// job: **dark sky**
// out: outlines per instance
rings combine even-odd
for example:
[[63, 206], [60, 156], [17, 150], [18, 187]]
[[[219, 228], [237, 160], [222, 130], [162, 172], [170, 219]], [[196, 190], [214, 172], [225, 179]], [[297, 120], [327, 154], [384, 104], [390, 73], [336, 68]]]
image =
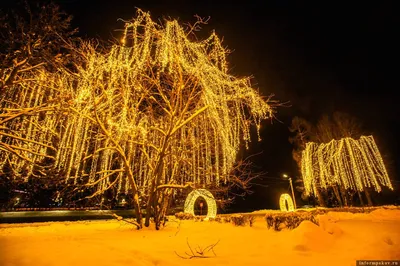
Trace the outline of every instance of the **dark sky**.
[[[254, 76], [253, 84], [264, 95], [276, 94], [274, 99], [284, 102], [290, 102], [290, 107], [282, 107], [278, 109], [277, 120], [264, 123], [262, 130], [263, 141], [252, 145], [249, 154], [263, 152], [254, 157], [254, 162], [270, 177], [278, 178], [284, 172], [294, 176], [300, 175], [291, 156], [291, 146], [288, 141], [289, 134], [288, 127], [292, 118], [298, 115], [315, 122], [321, 114], [331, 114], [335, 111], [344, 111], [358, 118], [363, 124], [367, 133], [373, 134], [380, 148], [391, 177], [397, 179], [400, 167], [399, 140], [399, 118], [400, 110], [395, 91], [399, 89], [399, 82], [395, 75], [398, 68], [395, 55], [399, 46], [395, 41], [398, 32], [394, 1], [381, 1], [368, 4], [348, 4], [352, 1], [325, 1], [321, 4], [303, 4], [307, 1], [235, 1], [140, 1], [58, 0], [57, 3], [66, 11], [74, 16], [73, 25], [79, 27], [80, 35], [106, 39], [119, 34], [113, 30], [123, 28], [123, 23], [117, 22], [118, 18], [129, 19], [134, 17], [136, 7], [149, 11], [154, 19], [165, 17], [178, 18], [183, 22], [194, 22], [196, 14], [202, 17], [211, 16], [209, 24], [204, 26], [198, 36], [206, 38], [213, 28], [224, 40], [224, 45], [234, 52], [229, 57], [231, 72], [239, 76]], [[268, 184], [269, 188], [256, 186], [254, 194], [245, 200], [252, 203], [252, 208], [276, 208], [278, 193], [287, 190], [288, 183], [282, 183], [277, 178], [259, 182]], [[243, 203], [237, 201], [238, 208], [245, 208]], [[271, 187], [280, 188], [272, 192]]]

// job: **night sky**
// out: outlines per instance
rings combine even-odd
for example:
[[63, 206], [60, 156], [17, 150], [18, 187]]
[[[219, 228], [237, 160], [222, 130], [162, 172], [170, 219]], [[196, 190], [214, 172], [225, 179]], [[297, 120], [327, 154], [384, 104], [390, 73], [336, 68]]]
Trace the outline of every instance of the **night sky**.
[[259, 143], [254, 142], [247, 154], [263, 153], [252, 157], [259, 170], [266, 172], [264, 179], [257, 182], [264, 186], [254, 186], [254, 193], [243, 200], [239, 199], [232, 207], [238, 210], [248, 210], [278, 207], [278, 194], [288, 191], [288, 181], [282, 182], [279, 178], [284, 172], [294, 177], [300, 175], [292, 158], [288, 127], [293, 116], [300, 116], [314, 122], [323, 114], [331, 115], [335, 111], [343, 111], [355, 116], [363, 123], [366, 133], [373, 135], [383, 155], [390, 177], [398, 180], [400, 166], [399, 141], [399, 104], [395, 95], [399, 83], [395, 75], [396, 64], [395, 55], [399, 47], [395, 41], [398, 31], [395, 12], [394, 1], [381, 1], [368, 4], [348, 4], [352, 1], [330, 1], [319, 5], [288, 1], [240, 1], [236, 4], [231, 1], [120, 1], [60, 0], [56, 2], [68, 13], [74, 15], [73, 26], [79, 28], [79, 35], [107, 39], [121, 36], [114, 30], [123, 28], [123, 22], [117, 22], [117, 18], [130, 19], [135, 15], [136, 6], [151, 13], [153, 19], [166, 18], [178, 19], [182, 22], [195, 22], [194, 15], [212, 18], [197, 35], [201, 38], [207, 37], [214, 28], [223, 41], [225, 46], [232, 51], [228, 59], [231, 72], [238, 76], [254, 76], [253, 85], [265, 96], [275, 94], [274, 99], [286, 103], [288, 107], [278, 107], [276, 120], [264, 122], [261, 133], [263, 141]]

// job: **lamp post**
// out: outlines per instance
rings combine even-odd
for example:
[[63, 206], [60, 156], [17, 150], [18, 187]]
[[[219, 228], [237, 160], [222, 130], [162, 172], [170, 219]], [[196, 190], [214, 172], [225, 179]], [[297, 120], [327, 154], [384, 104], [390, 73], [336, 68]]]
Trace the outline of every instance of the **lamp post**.
[[288, 178], [290, 183], [292, 195], [294, 204], [294, 209], [297, 209], [296, 201], [295, 199], [293, 187], [292, 182], [292, 178], [286, 174], [283, 174], [284, 179], [285, 178]]

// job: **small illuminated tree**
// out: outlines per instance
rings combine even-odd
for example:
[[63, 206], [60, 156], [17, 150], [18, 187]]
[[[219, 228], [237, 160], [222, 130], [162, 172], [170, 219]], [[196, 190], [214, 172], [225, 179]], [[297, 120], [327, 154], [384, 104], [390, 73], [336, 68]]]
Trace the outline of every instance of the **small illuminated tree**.
[[305, 188], [307, 193], [315, 192], [317, 182], [323, 188], [336, 185], [342, 186], [346, 189], [352, 189], [358, 191], [362, 191], [368, 187], [372, 187], [379, 193], [384, 185], [393, 191], [393, 189], [381, 156], [372, 136], [362, 136], [357, 140], [350, 138], [343, 138], [339, 140], [333, 140], [328, 143], [319, 144], [312, 142], [307, 143], [306, 147], [302, 155], [302, 167], [301, 169]]
[[56, 167], [67, 170], [67, 181], [91, 187], [95, 186], [98, 191], [91, 196], [98, 195], [113, 187], [117, 187], [117, 193], [132, 193], [138, 228], [142, 226], [140, 202], [146, 202], [146, 227], [152, 215], [158, 230], [168, 208], [169, 199], [177, 188], [219, 186], [234, 181], [230, 175], [242, 142], [246, 144], [250, 141], [250, 125], [255, 122], [258, 131], [262, 119], [272, 117], [273, 111], [267, 100], [262, 98], [250, 85], [248, 78], [238, 79], [228, 73], [225, 50], [214, 33], [205, 41], [190, 41], [193, 31], [204, 21], [200, 20], [186, 32], [175, 20], [159, 25], [152, 21], [149, 14], [139, 10], [136, 19], [126, 23], [121, 45], [115, 43], [107, 53], [97, 52], [92, 44], [87, 43], [82, 46], [83, 61], [75, 75], [68, 75], [58, 80], [58, 87], [69, 92], [72, 99], [69, 113], [61, 131], [63, 132], [56, 158]]

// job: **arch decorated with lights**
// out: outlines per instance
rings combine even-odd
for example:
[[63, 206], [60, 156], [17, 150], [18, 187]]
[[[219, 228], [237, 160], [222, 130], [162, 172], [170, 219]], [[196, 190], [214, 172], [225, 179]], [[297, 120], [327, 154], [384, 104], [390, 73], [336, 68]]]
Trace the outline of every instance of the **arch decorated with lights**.
[[196, 189], [189, 193], [185, 201], [184, 208], [184, 212], [187, 213], [194, 215], [194, 205], [197, 199], [200, 197], [204, 198], [207, 204], [208, 212], [207, 210], [207, 215], [206, 219], [213, 218], [215, 218], [217, 213], [217, 207], [216, 202], [213, 196], [208, 190], [204, 189]]
[[[288, 211], [294, 211], [294, 206], [293, 201], [290, 195], [286, 193], [285, 193], [280, 196], [280, 207], [281, 211], [287, 212]], [[286, 205], [287, 202], [288, 208]]]

